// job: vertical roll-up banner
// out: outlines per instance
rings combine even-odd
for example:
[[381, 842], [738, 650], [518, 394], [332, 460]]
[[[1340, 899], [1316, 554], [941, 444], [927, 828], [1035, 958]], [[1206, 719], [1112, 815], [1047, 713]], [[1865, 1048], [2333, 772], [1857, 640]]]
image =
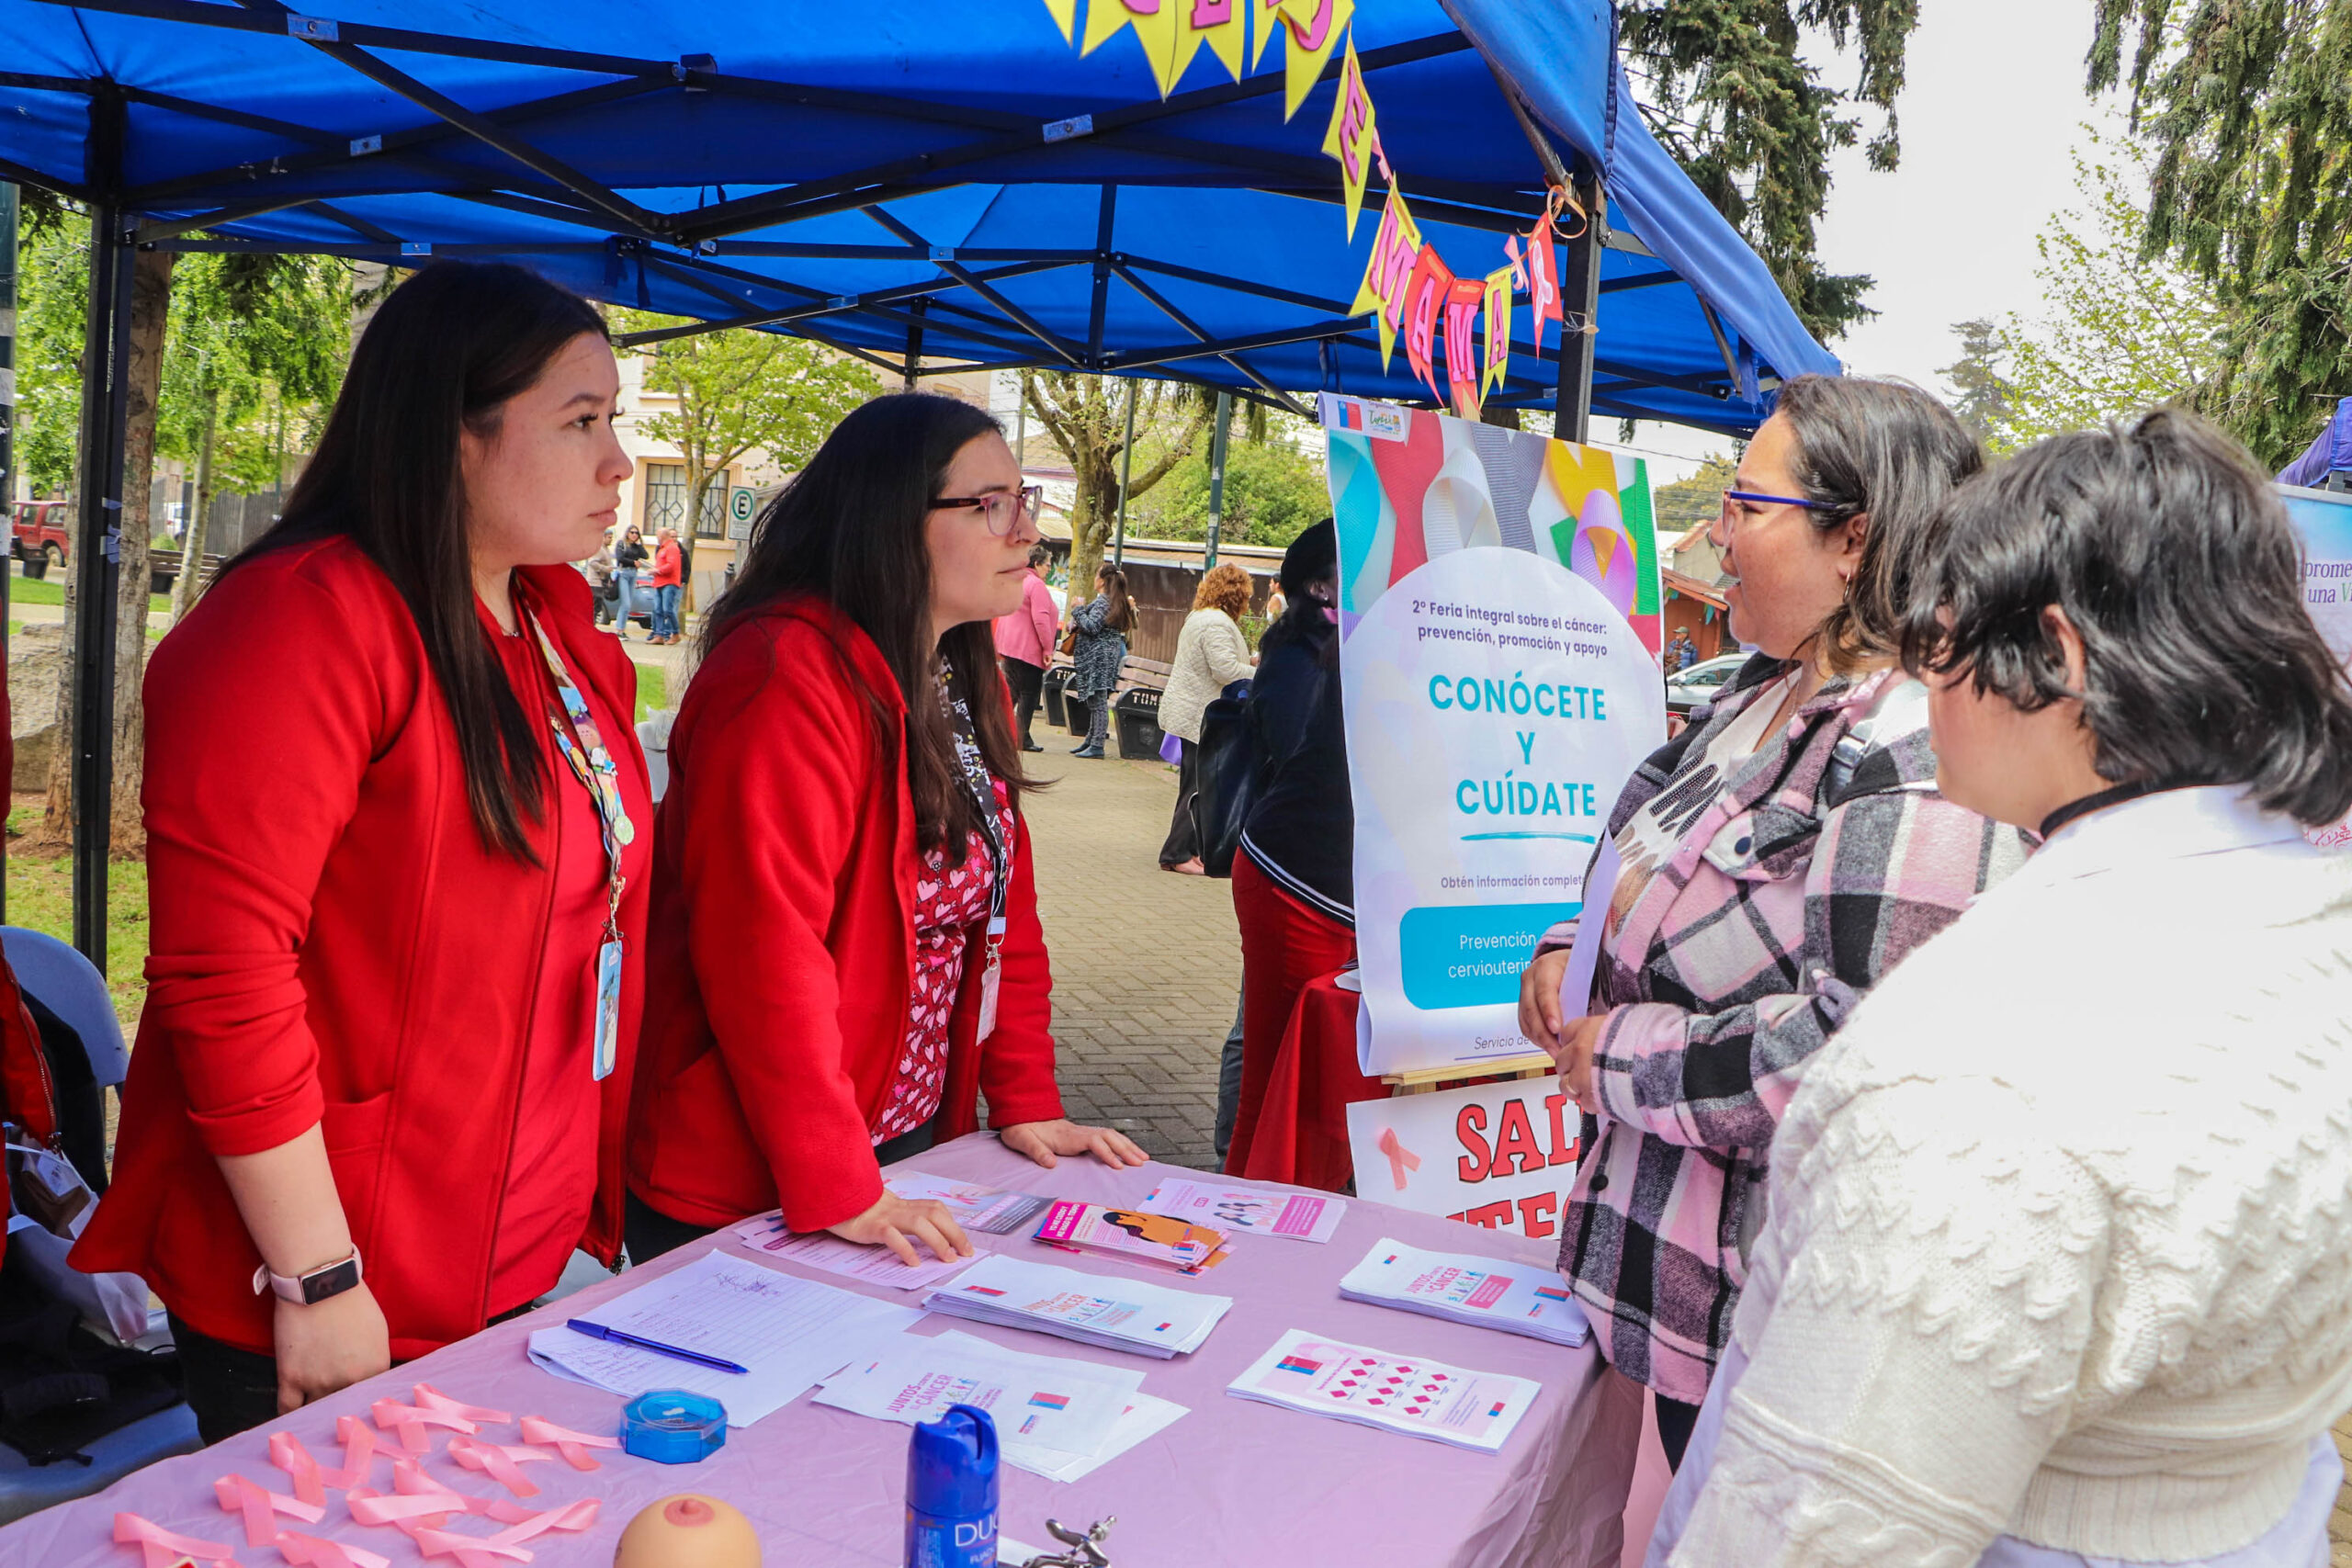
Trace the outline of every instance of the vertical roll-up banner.
[[[2278, 488], [2301, 536], [2303, 547], [2303, 595], [2308, 613], [2337, 657], [2352, 668], [2352, 493], [2283, 486]], [[2352, 817], [2326, 828], [2310, 830], [2309, 836], [2323, 845], [2352, 850]]]
[[1342, 694], [1354, 811], [1354, 906], [1364, 1001], [1359, 1015], [1359, 1066], [1372, 1076], [1476, 1063], [1533, 1051], [1516, 1025], [1518, 977], [1545, 930], [1579, 914], [1585, 873], [1624, 780], [1665, 736], [1658, 550], [1645, 464], [1631, 457], [1440, 414], [1326, 393], [1320, 399], [1340, 560]]

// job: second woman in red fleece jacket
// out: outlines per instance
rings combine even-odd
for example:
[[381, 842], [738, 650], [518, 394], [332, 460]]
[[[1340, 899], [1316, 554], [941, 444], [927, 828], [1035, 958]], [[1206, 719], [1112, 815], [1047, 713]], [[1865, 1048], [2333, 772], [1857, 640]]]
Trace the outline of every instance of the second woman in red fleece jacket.
[[879, 1166], [972, 1129], [978, 1091], [1004, 1144], [1045, 1165], [1089, 1152], [1115, 1166], [1146, 1160], [1124, 1134], [1066, 1121], [1055, 1082], [1048, 972], [1019, 795], [1023, 783], [989, 623], [1020, 605], [1035, 505], [993, 420], [954, 399], [908, 393], [876, 400], [851, 414], [761, 520], [737, 582], [710, 612], [701, 664], [671, 734], [671, 780], [661, 808], [643, 1046], [628, 1149], [629, 1254], [639, 1262], [716, 1226], [780, 1204], [786, 1224], [916, 1257], [911, 1237], [943, 1257], [969, 1250], [942, 1205], [899, 1200], [883, 1189]]

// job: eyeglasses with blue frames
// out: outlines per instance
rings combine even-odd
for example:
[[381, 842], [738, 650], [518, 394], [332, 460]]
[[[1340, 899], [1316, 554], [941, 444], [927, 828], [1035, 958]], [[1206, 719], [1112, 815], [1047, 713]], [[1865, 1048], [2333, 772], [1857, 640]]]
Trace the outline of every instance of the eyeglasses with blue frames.
[[1042, 501], [1043, 486], [1031, 485], [1015, 491], [1001, 491], [983, 496], [940, 498], [931, 502], [933, 509], [953, 509], [970, 508], [979, 510], [990, 533], [999, 537], [1009, 536], [1021, 521], [1035, 521], [1038, 515]]
[[1809, 512], [1827, 509], [1826, 504], [1803, 498], [1727, 489], [1722, 494], [1716, 526], [1724, 531], [1724, 537], [1727, 539], [1737, 520], [1734, 508], [1755, 509], [1776, 505], [1793, 506]]

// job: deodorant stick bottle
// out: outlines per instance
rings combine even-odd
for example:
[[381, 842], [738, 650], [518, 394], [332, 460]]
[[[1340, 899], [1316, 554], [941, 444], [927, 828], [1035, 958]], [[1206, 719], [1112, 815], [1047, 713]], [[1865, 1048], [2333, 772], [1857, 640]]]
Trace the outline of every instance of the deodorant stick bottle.
[[938, 1420], [915, 1426], [909, 1444], [904, 1568], [995, 1568], [998, 1559], [999, 1439], [991, 1416], [983, 1409], [961, 1404], [953, 1405]]

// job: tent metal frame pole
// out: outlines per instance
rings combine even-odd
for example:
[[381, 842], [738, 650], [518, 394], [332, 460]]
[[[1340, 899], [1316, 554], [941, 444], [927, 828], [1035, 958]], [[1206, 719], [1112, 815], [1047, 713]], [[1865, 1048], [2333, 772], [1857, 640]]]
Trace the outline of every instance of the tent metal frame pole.
[[902, 390], [910, 392], [916, 390], [921, 370], [923, 339], [923, 318], [929, 300], [918, 299], [910, 308], [914, 320], [908, 327]]
[[1216, 566], [1224, 507], [1225, 473], [1229, 447], [1229, 433], [1232, 401], [1231, 393], [1220, 391], [1217, 397], [1210, 469], [1209, 515], [1205, 540], [1204, 570], [1212, 570]]
[[[1210, 342], [1211, 334], [1114, 257], [1110, 265], [1123, 281], [1177, 324], [1203, 343]], [[1220, 355], [1228, 365], [1291, 412], [1302, 418], [1310, 418], [1307, 409], [1237, 355]]]
[[1121, 486], [1114, 545], [1114, 566], [1123, 567], [1129, 490], [1131, 485], [1136, 406], [1139, 390], [1139, 380], [1130, 377], [1127, 380], [1128, 394], [1122, 458]]
[[1097, 248], [1093, 265], [1086, 359], [1091, 366], [1101, 364], [1107, 324], [1107, 306], [1111, 274], [1117, 184], [1106, 182], [1102, 187], [1098, 218]]
[[1597, 364], [1597, 318], [1605, 222], [1605, 194], [1598, 178], [1588, 176], [1577, 182], [1577, 193], [1586, 209], [1586, 221], [1581, 233], [1568, 243], [1566, 262], [1561, 286], [1566, 314], [1557, 375], [1555, 431], [1557, 437], [1583, 445], [1589, 439], [1593, 397], [1593, 378]]
[[[19, 193], [16, 184], [0, 182], [0, 517], [13, 518], [15, 392], [14, 380], [17, 295], [18, 270], [18, 226]], [[0, 627], [6, 625], [11, 585], [5, 558], [0, 559]], [[0, 874], [0, 922], [6, 919], [5, 874]], [[0, 844], [0, 860], [5, 860], [5, 844]]]
[[90, 212], [90, 251], [80, 428], [81, 468], [73, 559], [74, 597], [73, 753], [71, 759], [73, 943], [104, 975], [107, 966], [107, 874], [111, 845], [114, 685], [119, 564], [111, 546], [120, 513], [127, 418], [132, 252], [125, 238], [126, 216], [119, 204], [129, 117], [120, 94], [101, 92], [91, 99], [87, 178], [107, 195]]

